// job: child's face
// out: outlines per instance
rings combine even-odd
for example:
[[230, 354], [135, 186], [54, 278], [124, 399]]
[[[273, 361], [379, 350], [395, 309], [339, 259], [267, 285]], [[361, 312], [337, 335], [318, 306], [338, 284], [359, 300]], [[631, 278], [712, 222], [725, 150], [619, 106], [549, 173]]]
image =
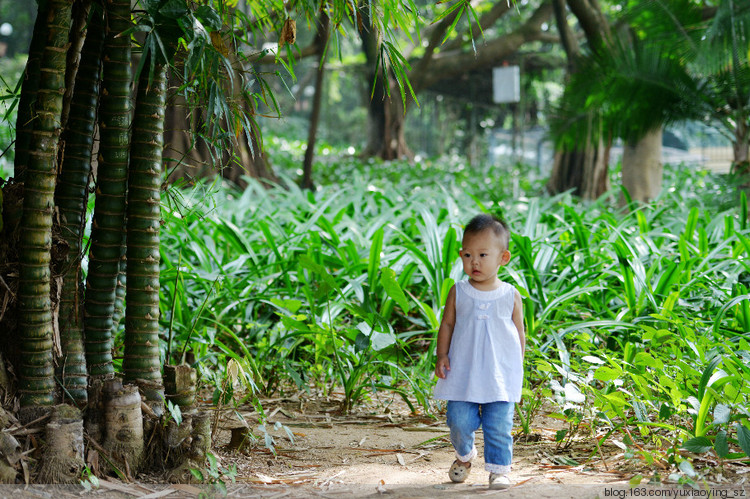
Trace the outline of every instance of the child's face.
[[465, 234], [460, 252], [464, 270], [474, 284], [493, 284], [497, 279], [498, 270], [510, 260], [510, 253], [504, 246], [500, 238], [490, 229], [477, 233]]

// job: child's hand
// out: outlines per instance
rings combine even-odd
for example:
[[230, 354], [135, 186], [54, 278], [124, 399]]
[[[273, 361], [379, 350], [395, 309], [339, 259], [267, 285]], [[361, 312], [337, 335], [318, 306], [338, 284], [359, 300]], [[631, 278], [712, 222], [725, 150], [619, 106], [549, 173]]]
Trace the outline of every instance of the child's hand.
[[450, 363], [448, 355], [439, 356], [436, 364], [435, 373], [437, 377], [445, 379], [446, 375], [446, 371], [450, 371]]

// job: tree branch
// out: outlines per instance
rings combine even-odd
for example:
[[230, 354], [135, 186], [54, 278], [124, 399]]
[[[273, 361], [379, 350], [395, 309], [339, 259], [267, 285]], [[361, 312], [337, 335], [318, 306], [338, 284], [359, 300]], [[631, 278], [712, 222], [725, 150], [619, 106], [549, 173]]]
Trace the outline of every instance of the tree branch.
[[[299, 51], [298, 50], [294, 60], [304, 59], [318, 54], [324, 49], [314, 41]], [[253, 55], [248, 56], [249, 62], [256, 64], [274, 64], [277, 62], [277, 58], [286, 59], [285, 57], [280, 57], [275, 54], [268, 54], [262, 57], [253, 58]]]
[[600, 8], [596, 0], [567, 0], [567, 4], [577, 19], [586, 36], [591, 50], [596, 50], [603, 43], [607, 43], [611, 36], [608, 22], [602, 13]]
[[[478, 24], [471, 24], [471, 37], [475, 39], [484, 33], [482, 32], [490, 27], [511, 9], [511, 5], [508, 1], [498, 0], [493, 6], [491, 10], [483, 15], [480, 19]], [[446, 43], [442, 50], [446, 51], [455, 50], [460, 48], [463, 43], [462, 37], [457, 37], [457, 38]]]
[[[552, 14], [552, 6], [551, 2], [545, 2], [538, 8], [524, 24], [514, 31], [497, 39], [489, 41], [482, 45], [478, 46], [476, 52], [470, 52], [462, 50], [445, 51], [434, 55], [431, 63], [419, 75], [421, 83], [419, 88], [413, 85], [416, 92], [431, 85], [440, 80], [457, 76], [471, 70], [493, 66], [500, 63], [518, 50], [525, 43], [537, 40], [546, 35], [542, 30], [542, 24], [546, 23]], [[409, 77], [412, 82], [417, 78], [416, 72], [420, 66], [418, 65], [410, 72]]]

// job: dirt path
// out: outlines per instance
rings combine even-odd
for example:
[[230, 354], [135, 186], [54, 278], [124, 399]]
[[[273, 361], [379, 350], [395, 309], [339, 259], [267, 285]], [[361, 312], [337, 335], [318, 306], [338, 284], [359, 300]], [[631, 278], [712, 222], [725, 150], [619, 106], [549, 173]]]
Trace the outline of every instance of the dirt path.
[[[527, 442], [517, 439], [511, 476], [514, 486], [505, 492], [487, 490], [488, 473], [484, 471], [481, 457], [482, 435], [478, 431], [477, 446], [481, 452], [466, 483], [454, 484], [448, 480], [447, 471], [454, 459], [444, 422], [422, 417], [409, 416], [390, 405], [385, 415], [383, 409], [343, 416], [335, 414], [335, 402], [311, 408], [279, 401], [278, 406], [266, 405], [270, 423], [278, 423], [267, 432], [275, 441], [276, 457], [263, 446], [263, 434], [252, 421], [258, 416], [249, 412], [246, 417], [259, 440], [238, 452], [227, 447], [231, 437], [228, 428], [239, 425], [236, 419], [224, 419], [215, 450], [222, 466], [237, 465], [236, 483], [228, 487], [229, 495], [267, 497], [373, 497], [383, 495], [390, 497], [464, 497], [499, 495], [509, 498], [531, 497], [584, 499], [602, 497], [677, 497], [676, 491], [646, 485], [646, 480], [634, 490], [627, 483], [633, 475], [651, 476], [653, 472], [645, 468], [642, 459], [625, 459], [620, 447], [610, 445], [597, 449], [594, 439], [582, 439], [566, 452], [556, 451], [554, 419], [540, 418], [533, 441]], [[749, 469], [742, 466], [713, 475], [704, 484], [714, 495], [695, 489], [694, 497], [748, 497], [750, 493], [743, 474]], [[666, 481], [668, 474], [665, 470], [661, 479]]]

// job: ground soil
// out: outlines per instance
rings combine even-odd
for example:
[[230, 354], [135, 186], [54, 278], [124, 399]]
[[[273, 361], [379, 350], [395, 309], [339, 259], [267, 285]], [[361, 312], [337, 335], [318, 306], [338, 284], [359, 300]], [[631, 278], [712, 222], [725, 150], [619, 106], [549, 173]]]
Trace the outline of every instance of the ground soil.
[[[370, 401], [349, 414], [341, 414], [338, 398], [312, 398], [302, 393], [289, 397], [262, 401], [267, 421], [267, 432], [274, 442], [274, 453], [266, 448], [265, 432], [258, 425], [258, 413], [252, 410], [224, 411], [218, 415], [213, 449], [221, 468], [236, 467], [235, 483], [225, 480], [229, 496], [280, 497], [368, 497], [382, 496], [404, 498], [500, 495], [509, 498], [533, 497], [555, 498], [636, 497], [640, 492], [663, 497], [671, 490], [668, 477], [675, 470], [664, 463], [648, 463], [641, 457], [628, 458], [611, 435], [599, 445], [592, 435], [583, 435], [564, 451], [558, 447], [554, 437], [563, 424], [540, 411], [534, 422], [532, 435], [525, 437], [517, 430], [511, 479], [514, 484], [508, 491], [489, 491], [487, 485], [489, 473], [483, 470], [481, 430], [476, 437], [479, 453], [467, 482], [460, 484], [451, 483], [446, 473], [455, 458], [444, 420], [411, 413], [406, 405], [394, 398]], [[711, 490], [714, 497], [748, 497], [750, 487], [745, 478], [750, 469], [740, 462], [718, 463], [708, 460], [699, 483], [689, 491]], [[242, 414], [257, 441], [249, 437], [239, 450], [231, 447], [233, 427], [236, 442], [245, 427], [236, 414]], [[658, 476], [663, 483], [653, 487], [645, 478], [635, 490], [629, 483], [637, 475], [648, 477]]]
[[[210, 497], [215, 496], [271, 498], [289, 497], [363, 498], [370, 497], [419, 498], [471, 497], [488, 495], [509, 498], [589, 499], [611, 497], [750, 497], [750, 466], [745, 460], [719, 461], [709, 453], [690, 457], [698, 475], [691, 483], [678, 483], [679, 471], [662, 458], [658, 448], [647, 448], [646, 439], [610, 432], [604, 427], [599, 432], [584, 428], [566, 449], [556, 442], [556, 434], [566, 425], [552, 414], [553, 407], [542, 408], [534, 418], [529, 436], [516, 427], [511, 489], [503, 491], [488, 490], [488, 474], [483, 468], [481, 430], [477, 435], [478, 456], [466, 483], [453, 484], [446, 473], [455, 458], [443, 417], [414, 413], [400, 399], [383, 395], [357, 405], [353, 412], [342, 413], [340, 395], [324, 396], [301, 392], [286, 397], [261, 400], [262, 418], [255, 406], [216, 409], [207, 399], [201, 409], [211, 411], [214, 431], [212, 452], [217, 464], [204, 470], [204, 476], [223, 483], [226, 488], [203, 484], [171, 484], [164, 473], [140, 473], [135, 480], [121, 481], [113, 477], [103, 477], [89, 494], [106, 497], [155, 499], [161, 497]], [[82, 486], [0, 485], [0, 497], [24, 498], [29, 497], [81, 497]], [[624, 449], [623, 441], [640, 440]]]

